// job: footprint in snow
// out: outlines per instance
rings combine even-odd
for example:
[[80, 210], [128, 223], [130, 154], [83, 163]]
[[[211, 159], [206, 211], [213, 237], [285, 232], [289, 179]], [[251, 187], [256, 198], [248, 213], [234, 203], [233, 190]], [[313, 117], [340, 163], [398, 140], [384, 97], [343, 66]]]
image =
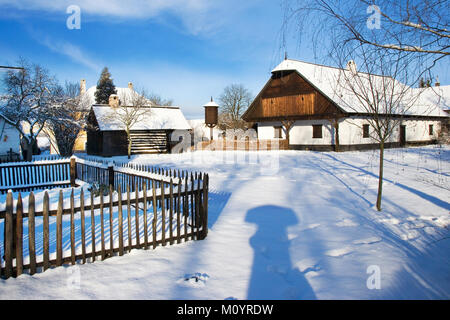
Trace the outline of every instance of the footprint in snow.
[[393, 218], [389, 218], [385, 219], [379, 219], [380, 222], [383, 223], [394, 225], [396, 225], [400, 224], [401, 221], [399, 219]]
[[340, 257], [349, 254], [353, 252], [353, 249], [350, 247], [345, 247], [343, 248], [336, 249], [330, 250], [325, 252], [325, 255], [332, 257]]
[[405, 233], [400, 236], [402, 240], [406, 241], [415, 239], [419, 237], [420, 233], [414, 230], [413, 230], [409, 232], [407, 232]]
[[355, 240], [354, 239], [353, 244], [371, 244], [376, 243], [381, 241], [383, 240], [379, 237], [370, 237], [370, 238]]
[[187, 274], [181, 279], [177, 281], [178, 284], [189, 287], [203, 287], [205, 286], [208, 279], [209, 279], [209, 275], [205, 273], [196, 273], [192, 274]]
[[349, 219], [344, 219], [339, 222], [335, 224], [338, 226], [341, 227], [355, 227], [359, 225], [359, 224]]
[[313, 258], [305, 258], [295, 263], [295, 265], [299, 270], [301, 272], [305, 274], [311, 272], [316, 272], [321, 270], [317, 260]]

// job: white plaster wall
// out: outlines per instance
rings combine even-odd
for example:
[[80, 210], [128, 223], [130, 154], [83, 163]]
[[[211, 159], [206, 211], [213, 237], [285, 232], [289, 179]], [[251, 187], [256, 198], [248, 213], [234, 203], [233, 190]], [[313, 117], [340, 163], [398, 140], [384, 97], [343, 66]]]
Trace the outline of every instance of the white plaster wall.
[[[421, 120], [404, 120], [401, 124], [406, 126], [406, 141], [417, 142], [429, 141], [437, 138], [441, 127], [441, 121]], [[372, 127], [369, 127], [370, 138], [363, 138], [363, 130], [362, 128], [364, 124], [370, 124], [367, 120], [359, 118], [347, 118], [340, 125], [340, 144], [359, 144], [376, 143], [376, 139], [372, 138], [375, 136]], [[389, 138], [387, 142], [398, 142], [400, 138], [400, 128], [398, 124]], [[433, 124], [433, 135], [429, 135], [429, 125]]]
[[[436, 139], [441, 128], [441, 123], [438, 121], [434, 121], [412, 120], [403, 121], [402, 125], [406, 125], [406, 141], [426, 141]], [[429, 133], [429, 125], [433, 125], [433, 133], [431, 136]]]
[[[322, 144], [327, 145], [331, 144], [334, 138], [334, 133], [331, 125], [329, 121], [325, 120], [306, 120], [304, 121], [296, 121], [292, 127], [290, 131], [290, 144], [306, 144], [311, 145], [315, 144], [320, 145]], [[267, 122], [263, 123], [258, 123], [258, 139], [274, 139], [274, 127], [278, 126], [282, 126], [281, 122]], [[313, 130], [312, 126], [317, 124], [322, 124], [322, 138], [313, 138]], [[286, 133], [283, 127], [282, 134], [282, 139], [286, 139]]]
[[[258, 139], [275, 139], [275, 132], [274, 127], [278, 126], [282, 126], [281, 122], [265, 122], [263, 123], [258, 123]], [[282, 133], [282, 139], [285, 139], [286, 136], [283, 128]]]
[[[333, 125], [327, 120], [306, 120], [302, 121], [296, 121], [290, 131], [290, 144], [295, 145], [330, 145], [334, 144], [335, 135]], [[370, 123], [363, 118], [358, 118], [354, 117], [344, 119], [339, 122], [339, 137], [341, 145], [370, 144], [377, 143], [372, 127], [369, 126], [369, 138], [363, 138], [363, 125]], [[406, 126], [406, 140], [412, 142], [429, 141], [437, 138], [441, 125], [440, 121], [416, 120], [406, 120], [401, 123]], [[274, 126], [281, 126], [281, 122], [266, 122], [262, 123], [258, 123], [258, 139], [274, 139]], [[312, 125], [322, 124], [322, 139], [313, 138], [313, 129]], [[399, 142], [399, 126], [397, 126], [387, 142]], [[429, 136], [429, 125], [433, 124], [433, 135]], [[286, 136], [283, 128], [283, 140]]]
[[20, 153], [20, 134], [18, 130], [8, 124], [5, 123], [3, 119], [0, 119], [0, 155], [7, 155], [11, 148], [14, 153]]
[[[330, 122], [326, 120], [305, 120], [303, 121], [296, 121], [294, 125], [290, 131], [290, 144], [297, 145], [303, 144], [306, 145], [329, 145], [334, 144], [335, 135], [334, 134], [334, 130]], [[313, 138], [313, 125], [322, 125], [322, 138]]]

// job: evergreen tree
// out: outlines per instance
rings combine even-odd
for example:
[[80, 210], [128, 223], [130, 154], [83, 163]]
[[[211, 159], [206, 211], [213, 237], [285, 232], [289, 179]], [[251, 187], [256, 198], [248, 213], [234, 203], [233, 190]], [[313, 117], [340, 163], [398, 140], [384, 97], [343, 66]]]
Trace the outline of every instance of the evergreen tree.
[[102, 71], [100, 77], [100, 78], [97, 84], [95, 95], [96, 103], [99, 104], [108, 104], [109, 102], [109, 96], [112, 94], [117, 94], [116, 88], [107, 67], [105, 67]]

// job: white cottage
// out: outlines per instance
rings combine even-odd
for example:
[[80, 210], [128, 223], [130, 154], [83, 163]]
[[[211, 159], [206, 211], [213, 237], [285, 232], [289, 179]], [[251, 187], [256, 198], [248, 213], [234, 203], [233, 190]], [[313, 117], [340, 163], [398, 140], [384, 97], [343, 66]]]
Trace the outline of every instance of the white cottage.
[[14, 127], [8, 124], [4, 119], [0, 117], [0, 159], [3, 160], [12, 159], [16, 159], [20, 158], [20, 154], [21, 150], [20, 145], [20, 134], [18, 130]]
[[[289, 149], [306, 150], [335, 150], [338, 143], [340, 151], [349, 150], [358, 150], [376, 148], [377, 144], [368, 121], [371, 116], [358, 105], [356, 97], [351, 95], [351, 91], [339, 90], [338, 79], [342, 79], [341, 72], [352, 72], [351, 69], [346, 70], [294, 60], [286, 59], [272, 71], [272, 76], [243, 116], [244, 120], [257, 124], [258, 139], [289, 139]], [[386, 147], [394, 147], [409, 144], [427, 144], [435, 142], [441, 129], [442, 123], [448, 121], [448, 114], [443, 111], [449, 108], [450, 94], [450, 86], [442, 86], [423, 89], [420, 96], [406, 112], [400, 110], [395, 116], [401, 120], [400, 125], [395, 129], [388, 142]], [[376, 81], [382, 81], [387, 79], [380, 76], [369, 75], [374, 77]], [[388, 78], [399, 87], [404, 85], [394, 79]], [[420, 89], [410, 89], [410, 93]]]

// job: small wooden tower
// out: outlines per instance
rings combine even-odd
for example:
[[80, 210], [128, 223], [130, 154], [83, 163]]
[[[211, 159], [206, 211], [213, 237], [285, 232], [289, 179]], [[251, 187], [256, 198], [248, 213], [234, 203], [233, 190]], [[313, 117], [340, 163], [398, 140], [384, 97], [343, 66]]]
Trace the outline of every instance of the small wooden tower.
[[213, 99], [211, 96], [211, 101], [204, 105], [205, 111], [205, 122], [206, 126], [210, 128], [210, 140], [213, 140], [213, 129], [218, 123], [218, 111], [219, 105], [213, 101]]

